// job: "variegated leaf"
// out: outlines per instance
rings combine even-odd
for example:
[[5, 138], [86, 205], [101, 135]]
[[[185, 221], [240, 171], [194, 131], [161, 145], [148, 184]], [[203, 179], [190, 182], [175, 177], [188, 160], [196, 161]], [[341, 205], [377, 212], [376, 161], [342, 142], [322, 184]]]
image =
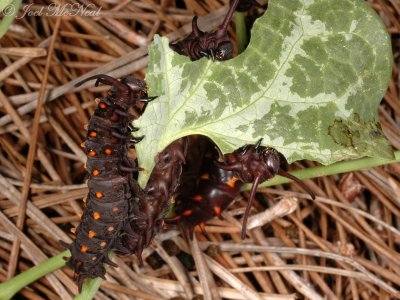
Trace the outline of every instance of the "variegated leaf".
[[137, 146], [139, 165], [149, 171], [140, 177], [140, 184], [144, 185], [154, 165], [154, 156], [171, 142], [181, 137], [194, 134], [201, 134], [210, 137], [225, 154], [247, 143], [254, 143], [262, 137], [262, 144], [271, 146], [282, 152], [289, 162], [301, 159], [309, 159], [328, 164], [347, 158], [364, 156], [393, 157], [392, 149], [379, 127], [377, 109], [387, 87], [391, 72], [391, 49], [389, 37], [379, 17], [363, 0], [270, 0], [268, 11], [253, 25], [251, 42], [245, 52], [231, 60], [223, 62], [214, 62], [205, 58], [192, 62], [186, 57], [176, 54], [169, 48], [167, 38], [156, 37], [149, 48], [150, 62], [146, 79], [150, 94], [160, 97], [148, 105], [144, 114], [135, 124], [141, 130], [136, 134], [146, 136]]

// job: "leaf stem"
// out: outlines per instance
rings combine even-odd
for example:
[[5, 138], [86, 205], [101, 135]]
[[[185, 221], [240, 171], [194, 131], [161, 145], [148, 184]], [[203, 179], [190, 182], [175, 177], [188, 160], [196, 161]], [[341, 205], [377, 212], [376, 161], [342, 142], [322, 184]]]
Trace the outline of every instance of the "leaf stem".
[[[71, 254], [69, 250], [67, 250], [56, 255], [44, 261], [38, 265], [27, 270], [19, 274], [11, 279], [0, 284], [0, 300], [7, 300], [12, 299], [15, 294], [28, 285], [44, 276], [57, 270], [65, 265], [64, 257], [69, 257]], [[99, 288], [101, 284], [102, 280], [101, 278], [97, 278], [93, 279], [89, 279], [85, 280], [81, 293], [73, 298], [76, 300], [89, 300], [93, 299]]]
[[[395, 160], [389, 160], [385, 159], [368, 157], [354, 160], [340, 162], [326, 166], [320, 166], [312, 168], [297, 170], [290, 172], [293, 175], [303, 180], [313, 178], [355, 171], [376, 167], [384, 165], [396, 163], [400, 162], [400, 151], [395, 151]], [[259, 187], [264, 187], [287, 183], [291, 182], [292, 180], [281, 176], [277, 176], [272, 179], [260, 185]], [[247, 183], [241, 190], [250, 190], [252, 185]]]
[[64, 251], [57, 255], [52, 257], [36, 266], [31, 268], [16, 276], [11, 279], [0, 284], [0, 300], [6, 300], [10, 299], [19, 291], [26, 286], [44, 276], [64, 266], [66, 261], [62, 258], [65, 257], [70, 256], [70, 251]]
[[[0, 39], [7, 31], [7, 30], [13, 21], [17, 13], [22, 2], [22, 0], [15, 0], [13, 1], [7, 1], [4, 3], [0, 4], [0, 12], [3, 11], [3, 13], [10, 11], [10, 14], [5, 14], [3, 18], [0, 23]], [[6, 9], [10, 6], [11, 10]]]
[[99, 278], [90, 279], [86, 279], [83, 285], [82, 292], [78, 295], [74, 297], [74, 300], [89, 300], [93, 299], [99, 288], [102, 282], [102, 278], [101, 278], [97, 277]]
[[238, 54], [242, 53], [245, 49], [248, 41], [246, 25], [246, 18], [245, 13], [241, 12], [235, 12], [235, 24], [236, 36], [237, 42]]
[[13, 1], [14, 0], [3, 0], [0, 4], [0, 11], [2, 12], [4, 9], [5, 8], [10, 5]]

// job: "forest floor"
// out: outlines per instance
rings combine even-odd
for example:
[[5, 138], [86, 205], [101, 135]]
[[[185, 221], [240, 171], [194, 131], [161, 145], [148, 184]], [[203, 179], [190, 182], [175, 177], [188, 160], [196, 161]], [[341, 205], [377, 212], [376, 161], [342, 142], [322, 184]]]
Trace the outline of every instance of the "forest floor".
[[[97, 17], [73, 16], [49, 17], [43, 13], [53, 1], [44, 0], [29, 7], [29, 11], [42, 11], [38, 16], [25, 15], [14, 22], [0, 43], [0, 283], [63, 251], [59, 240], [70, 241], [73, 236], [70, 230], [78, 225], [83, 207], [83, 199], [87, 194], [85, 162], [87, 157], [80, 145], [87, 135], [84, 128], [95, 108], [94, 98], [104, 96], [109, 86], [95, 87], [90, 82], [77, 90], [73, 84], [91, 74], [107, 74], [118, 78], [130, 74], [144, 79], [148, 62], [147, 46], [156, 34], [176, 40], [190, 33], [192, 16], [199, 15], [202, 30], [213, 30], [221, 21], [226, 11], [227, 0], [186, 0], [94, 1], [87, 9], [101, 8]], [[284, 212], [269, 211], [270, 223], [252, 230], [245, 242], [240, 239], [240, 217], [246, 207], [248, 192], [243, 192], [221, 218], [211, 220], [206, 224], [207, 237], [197, 230], [193, 241], [187, 242], [179, 228], [174, 227], [159, 234], [150, 247], [144, 251], [145, 264], [140, 268], [135, 256], [113, 257], [119, 268], [109, 268], [95, 299], [191, 299], [197, 295], [212, 295], [213, 299], [280, 299], [308, 298], [313, 299], [393, 299], [400, 294], [400, 164], [392, 164], [370, 169], [312, 179], [304, 181], [319, 198], [313, 202], [297, 184], [289, 184], [260, 189], [251, 215], [257, 214], [275, 205]], [[367, 1], [383, 20], [392, 38], [394, 60], [393, 77], [379, 109], [382, 129], [396, 151], [400, 149], [400, 76], [399, 72], [400, 50], [400, 2], [396, 0]], [[18, 293], [18, 299], [71, 299], [77, 292], [71, 268], [64, 268], [31, 284]], [[316, 167], [313, 161], [296, 162], [291, 169]], [[29, 145], [37, 144], [37, 154], [29, 153]], [[207, 280], [199, 280], [199, 273], [206, 274]], [[50, 45], [51, 37], [56, 36], [55, 43]], [[234, 38], [235, 32], [232, 26], [229, 31]], [[46, 104], [39, 103], [47, 96]], [[42, 93], [47, 88], [51, 94]]]

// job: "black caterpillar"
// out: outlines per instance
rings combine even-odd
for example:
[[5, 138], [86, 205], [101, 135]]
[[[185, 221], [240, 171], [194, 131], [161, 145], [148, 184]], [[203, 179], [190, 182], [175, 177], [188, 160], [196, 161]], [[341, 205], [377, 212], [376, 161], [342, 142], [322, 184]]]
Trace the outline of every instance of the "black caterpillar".
[[164, 217], [169, 208], [169, 201], [178, 184], [186, 153], [186, 138], [182, 138], [172, 143], [156, 157], [156, 163], [145, 189], [141, 189], [133, 176], [134, 172], [142, 170], [127, 158], [127, 147], [129, 143], [138, 143], [143, 137], [132, 138], [130, 134], [136, 128], [129, 128], [131, 122], [134, 118], [129, 112], [130, 107], [135, 107], [141, 102], [147, 103], [154, 98], [147, 98], [145, 83], [129, 76], [119, 81], [107, 75], [97, 75], [86, 79], [75, 86], [79, 86], [88, 80], [97, 79], [96, 86], [100, 83], [111, 85], [108, 95], [105, 99], [99, 102], [94, 114], [89, 121], [85, 147], [88, 158], [86, 166], [90, 176], [88, 182], [89, 191], [86, 208], [83, 213], [81, 223], [76, 229], [76, 240], [71, 244], [61, 243], [71, 251], [71, 257], [66, 264], [75, 270], [75, 279], [81, 292], [83, 281], [87, 278], [104, 277], [105, 271], [103, 264], [115, 265], [108, 257], [109, 250], [122, 254], [136, 254], [142, 265], [141, 254], [144, 248], [148, 246], [155, 234], [161, 229]]
[[144, 191], [137, 190], [139, 201], [140, 221], [136, 223], [140, 230], [143, 234], [139, 238], [136, 254], [141, 264], [142, 262], [141, 253], [145, 247], [147, 247], [153, 238], [160, 230], [163, 224], [164, 218], [170, 206], [170, 198], [175, 191], [178, 185], [182, 170], [182, 164], [185, 163], [185, 157], [187, 153], [187, 138], [181, 138], [170, 144], [167, 148], [157, 155], [156, 160], [156, 164], [152, 172], [149, 180]]
[[217, 29], [212, 32], [204, 32], [200, 30], [197, 24], [197, 16], [194, 17], [192, 21], [192, 32], [184, 39], [176, 43], [170, 44], [170, 47], [175, 51], [182, 55], [188, 56], [193, 61], [197, 60], [203, 57], [206, 57], [221, 61], [232, 58], [233, 54], [233, 47], [227, 32], [229, 24], [232, 18], [239, 1], [240, 0], [233, 0], [222, 24]]
[[246, 145], [229, 154], [223, 156], [223, 163], [217, 162], [214, 157], [206, 157], [195, 190], [189, 191], [184, 189], [177, 193], [175, 210], [176, 216], [168, 220], [169, 222], [178, 221], [189, 228], [190, 232], [193, 232], [193, 228], [198, 224], [204, 232], [204, 226], [206, 221], [216, 216], [220, 217], [221, 213], [233, 200], [238, 194], [244, 183], [253, 183], [248, 203], [243, 219], [242, 234], [242, 240], [246, 235], [246, 225], [252, 204], [258, 185], [263, 182], [272, 178], [277, 174], [291, 179], [297, 182], [302, 188], [308, 192], [312, 199], [315, 199], [315, 195], [296, 177], [286, 172], [287, 162], [283, 155], [273, 148], [261, 146], [261, 140], [255, 145]]
[[134, 248], [140, 234], [132, 226], [133, 220], [137, 219], [137, 205], [132, 192], [137, 185], [132, 173], [139, 171], [134, 162], [127, 158], [127, 147], [129, 142], [137, 143], [140, 139], [132, 139], [128, 126], [134, 118], [129, 112], [131, 108], [136, 106], [141, 102], [147, 103], [151, 100], [147, 96], [144, 82], [129, 76], [119, 81], [107, 75], [96, 75], [78, 83], [76, 87], [89, 80], [97, 79], [96, 86], [101, 83], [111, 86], [107, 96], [102, 100], [96, 99], [98, 103], [94, 113], [89, 122], [87, 132], [87, 139], [85, 143], [85, 149], [87, 156], [86, 168], [89, 174], [88, 186], [89, 190], [86, 202], [86, 207], [82, 216], [81, 223], [75, 230], [76, 238], [71, 244], [61, 243], [71, 251], [71, 257], [66, 264], [75, 270], [74, 276], [80, 291], [85, 278], [104, 277], [105, 271], [103, 263], [116, 266], [109, 258], [108, 253], [112, 250], [123, 253], [128, 253]]
[[233, 56], [233, 46], [227, 32], [229, 24], [232, 19], [235, 10], [242, 12], [249, 10], [253, 6], [260, 8], [266, 8], [258, 3], [256, 0], [230, 0], [230, 7], [226, 15], [222, 24], [218, 28], [211, 32], [204, 32], [199, 29], [197, 22], [198, 17], [196, 15], [192, 21], [192, 32], [182, 40], [175, 43], [171, 43], [170, 46], [173, 50], [182, 55], [188, 56], [193, 61], [200, 59], [205, 57], [220, 61], [231, 59]]

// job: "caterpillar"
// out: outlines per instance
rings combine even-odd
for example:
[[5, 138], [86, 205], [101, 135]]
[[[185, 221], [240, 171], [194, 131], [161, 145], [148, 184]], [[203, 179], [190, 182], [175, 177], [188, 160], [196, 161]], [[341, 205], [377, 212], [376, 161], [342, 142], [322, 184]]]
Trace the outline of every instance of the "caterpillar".
[[286, 171], [287, 162], [283, 155], [274, 148], [261, 146], [261, 139], [254, 145], [247, 144], [231, 153], [222, 156], [224, 163], [218, 162], [211, 158], [206, 158], [194, 193], [189, 193], [185, 190], [176, 196], [175, 203], [175, 216], [166, 221], [170, 222], [174, 222], [178, 221], [190, 229], [188, 230], [192, 233], [195, 226], [199, 225], [202, 231], [204, 231], [205, 222], [215, 216], [220, 217], [222, 212], [233, 200], [238, 194], [244, 183], [252, 183], [249, 199], [243, 219], [241, 236], [243, 240], [246, 235], [246, 224], [258, 185], [263, 182], [272, 178], [276, 175], [280, 175], [291, 179], [297, 182], [303, 189], [307, 191], [311, 198], [315, 200], [315, 196], [309, 188], [296, 177]]
[[131, 225], [133, 219], [137, 219], [138, 210], [133, 191], [137, 184], [133, 177], [134, 172], [141, 170], [127, 156], [127, 149], [128, 143], [138, 143], [141, 138], [132, 138], [128, 126], [134, 118], [129, 111], [132, 107], [136, 107], [140, 102], [147, 103], [153, 99], [147, 97], [147, 90], [144, 82], [130, 76], [124, 77], [120, 81], [107, 75], [102, 74], [90, 77], [75, 85], [78, 86], [89, 80], [96, 79], [96, 87], [100, 83], [112, 86], [103, 100], [96, 99], [97, 105], [94, 113], [90, 119], [87, 130], [87, 139], [84, 143], [85, 150], [87, 157], [86, 168], [89, 174], [88, 184], [89, 192], [87, 196], [85, 209], [82, 216], [80, 225], [75, 229], [75, 240], [70, 244], [62, 242], [63, 246], [70, 250], [71, 255], [66, 264], [75, 271], [74, 277], [80, 292], [85, 278], [105, 277], [104, 263], [116, 267], [108, 256], [109, 251], [114, 250], [121, 253], [130, 253], [126, 246], [134, 248], [140, 234]]
[[187, 154], [187, 138], [180, 138], [172, 143], [156, 156], [156, 164], [150, 176], [148, 183], [143, 191], [137, 190], [139, 202], [140, 220], [136, 220], [136, 225], [143, 234], [139, 236], [136, 253], [140, 264], [142, 264], [141, 254], [144, 248], [148, 246], [155, 234], [159, 232], [163, 224], [165, 215], [169, 209], [171, 196], [175, 191], [178, 185], [182, 170], [182, 166], [185, 162], [185, 157]]
[[212, 60], [218, 60], [220, 61], [232, 58], [233, 54], [233, 47], [227, 32], [229, 24], [232, 18], [239, 1], [240, 0], [233, 0], [222, 24], [217, 29], [212, 32], [204, 32], [200, 30], [197, 24], [197, 16], [194, 17], [192, 21], [192, 32], [184, 39], [175, 43], [170, 44], [170, 47], [179, 54], [187, 56], [193, 61], [197, 60], [203, 57], [212, 58]]

